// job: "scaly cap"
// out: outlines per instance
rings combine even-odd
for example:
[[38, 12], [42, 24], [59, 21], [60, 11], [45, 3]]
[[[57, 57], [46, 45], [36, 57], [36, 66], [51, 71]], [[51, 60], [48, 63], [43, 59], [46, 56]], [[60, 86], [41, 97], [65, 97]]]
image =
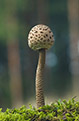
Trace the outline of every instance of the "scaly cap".
[[31, 49], [36, 50], [44, 49], [48, 49], [53, 45], [54, 41], [53, 33], [48, 26], [40, 24], [35, 26], [30, 30], [28, 37], [28, 44]]

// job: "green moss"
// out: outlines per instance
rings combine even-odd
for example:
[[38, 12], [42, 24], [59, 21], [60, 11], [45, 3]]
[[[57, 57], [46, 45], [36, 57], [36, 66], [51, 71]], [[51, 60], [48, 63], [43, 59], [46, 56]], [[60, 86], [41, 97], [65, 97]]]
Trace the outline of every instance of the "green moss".
[[7, 109], [4, 113], [1, 108], [0, 110], [0, 121], [79, 121], [79, 102], [75, 101], [73, 97], [72, 99], [68, 101], [64, 100], [63, 101], [59, 100], [54, 103], [53, 103], [50, 105], [46, 105], [37, 109], [34, 107], [31, 106], [31, 104], [28, 110], [26, 107], [27, 106], [22, 106], [21, 108], [17, 109], [16, 108], [12, 109]]

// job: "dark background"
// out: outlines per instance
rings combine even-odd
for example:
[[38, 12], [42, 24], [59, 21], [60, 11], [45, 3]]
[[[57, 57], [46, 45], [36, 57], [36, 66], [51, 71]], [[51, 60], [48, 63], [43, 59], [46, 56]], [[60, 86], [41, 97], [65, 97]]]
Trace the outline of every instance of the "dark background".
[[47, 51], [46, 60], [45, 72], [44, 77], [44, 85], [46, 103], [50, 103], [55, 100], [61, 98], [59, 99], [64, 99], [64, 98], [68, 99], [74, 97], [72, 96], [76, 96], [79, 97], [78, 93], [79, 89], [78, 84], [79, 86], [79, 13], [78, 15], [79, 9], [79, 1], [77, 0], [4, 0], [0, 1], [0, 107], [5, 108], [3, 109], [14, 107], [18, 107], [24, 104], [28, 106], [30, 104], [35, 105], [35, 73], [37, 65], [38, 56], [38, 52], [31, 50], [28, 46], [28, 34], [31, 28], [36, 25], [39, 24], [44, 24], [49, 26], [53, 32], [54, 34], [55, 42], [53, 46], [50, 50]]

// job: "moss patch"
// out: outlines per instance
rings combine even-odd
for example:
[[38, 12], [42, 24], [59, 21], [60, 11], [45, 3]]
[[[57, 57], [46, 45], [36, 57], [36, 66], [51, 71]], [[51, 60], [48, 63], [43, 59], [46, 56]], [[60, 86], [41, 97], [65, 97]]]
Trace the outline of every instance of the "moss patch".
[[7, 109], [4, 113], [1, 108], [0, 110], [0, 121], [79, 121], [79, 102], [74, 100], [74, 98], [70, 99], [72, 100], [67, 101], [65, 100], [61, 101], [60, 99], [54, 103], [53, 103], [50, 105], [46, 105], [37, 109], [36, 108], [31, 106], [30, 104], [29, 109], [26, 108], [26, 106], [22, 106], [21, 108], [17, 109], [16, 108], [12, 109]]

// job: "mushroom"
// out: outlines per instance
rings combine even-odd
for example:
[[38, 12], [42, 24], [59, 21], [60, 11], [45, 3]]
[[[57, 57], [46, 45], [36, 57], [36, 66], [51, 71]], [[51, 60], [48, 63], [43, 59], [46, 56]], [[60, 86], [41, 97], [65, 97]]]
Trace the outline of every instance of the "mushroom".
[[47, 50], [53, 45], [54, 41], [53, 33], [52, 32], [49, 27], [45, 25], [40, 24], [35, 26], [30, 30], [28, 37], [28, 44], [30, 48], [36, 51], [37, 50], [39, 51], [39, 55], [38, 64], [36, 72], [36, 100], [37, 108], [41, 107], [45, 105], [43, 90], [43, 75], [45, 62], [46, 50]]

